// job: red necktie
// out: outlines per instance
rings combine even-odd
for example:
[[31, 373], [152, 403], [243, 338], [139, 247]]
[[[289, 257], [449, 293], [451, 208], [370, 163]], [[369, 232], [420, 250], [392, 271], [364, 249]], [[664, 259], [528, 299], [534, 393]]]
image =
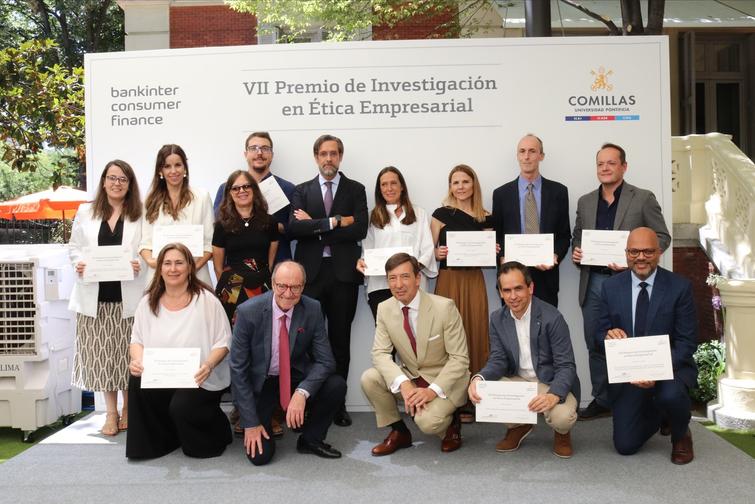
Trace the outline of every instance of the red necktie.
[[286, 410], [290, 402], [291, 397], [290, 364], [289, 336], [286, 321], [287, 315], [280, 316], [279, 343], [279, 398], [282, 409]]
[[416, 342], [410, 323], [408, 314], [409, 312], [409, 307], [405, 305], [402, 309], [404, 318], [403, 322], [403, 326], [406, 333], [410, 342], [412, 348], [416, 356], [417, 355]]

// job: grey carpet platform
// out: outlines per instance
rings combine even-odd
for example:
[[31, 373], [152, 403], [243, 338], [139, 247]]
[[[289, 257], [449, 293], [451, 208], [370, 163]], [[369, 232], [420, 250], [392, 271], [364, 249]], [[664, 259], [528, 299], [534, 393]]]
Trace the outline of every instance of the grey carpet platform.
[[296, 435], [288, 431], [277, 446], [276, 457], [268, 467], [256, 468], [247, 461], [238, 438], [219, 459], [197, 460], [185, 457], [179, 450], [154, 461], [129, 462], [125, 457], [125, 434], [106, 439], [96, 432], [104, 420], [100, 412], [83, 419], [0, 466], [0, 493], [3, 502], [109, 503], [124, 502], [133, 504], [182, 502], [220, 504], [293, 502], [361, 503], [404, 502], [589, 503], [660, 503], [755, 502], [755, 460], [697, 424], [692, 425], [696, 459], [685, 467], [670, 464], [670, 440], [656, 435], [638, 455], [623, 457], [612, 451], [610, 418], [578, 423], [572, 434], [576, 456], [566, 461], [551, 454], [552, 432], [542, 422], [515, 453], [497, 454], [493, 448], [505, 429], [497, 424], [474, 424], [463, 428], [464, 446], [453, 454], [442, 454], [439, 449], [439, 439], [422, 435], [413, 425], [414, 446], [387, 457], [373, 458], [369, 451], [387, 432], [376, 430], [372, 413], [353, 413], [354, 425], [348, 428], [332, 427], [327, 440], [345, 454], [341, 460], [325, 460], [295, 452]]

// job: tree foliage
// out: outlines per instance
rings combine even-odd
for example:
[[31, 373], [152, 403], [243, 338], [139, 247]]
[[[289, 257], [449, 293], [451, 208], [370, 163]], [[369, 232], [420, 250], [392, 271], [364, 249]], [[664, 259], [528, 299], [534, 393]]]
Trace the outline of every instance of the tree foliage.
[[78, 185], [78, 166], [74, 152], [69, 150], [61, 151], [48, 151], [39, 154], [36, 158], [37, 167], [35, 171], [23, 173], [13, 169], [7, 164], [0, 160], [0, 201], [10, 200], [20, 196], [44, 190], [62, 185], [74, 186]]
[[3, 143], [2, 160], [15, 169], [21, 171], [34, 171], [36, 167], [35, 156], [46, 148], [71, 149], [77, 153], [78, 160], [83, 166], [84, 154], [84, 111], [83, 68], [77, 67], [70, 70], [58, 64], [48, 65], [49, 55], [56, 47], [52, 40], [24, 42], [18, 49], [8, 48], [0, 50], [0, 139]]
[[70, 69], [83, 64], [83, 56], [85, 52], [102, 52], [122, 50], [124, 46], [124, 16], [122, 11], [114, 0], [3, 0], [0, 4], [0, 47], [16, 47], [25, 41], [44, 39], [54, 40], [57, 44], [56, 51], [49, 54], [53, 63], [58, 63]]

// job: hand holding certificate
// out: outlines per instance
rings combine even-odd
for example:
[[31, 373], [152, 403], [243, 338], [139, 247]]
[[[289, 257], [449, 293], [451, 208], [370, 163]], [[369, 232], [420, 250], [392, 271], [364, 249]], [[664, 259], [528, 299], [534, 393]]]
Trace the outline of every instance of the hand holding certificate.
[[478, 395], [482, 398], [476, 406], [476, 421], [481, 422], [513, 423], [524, 424], [537, 424], [537, 413], [529, 410], [529, 404], [537, 394], [537, 383], [524, 381], [478, 381], [476, 385]]
[[134, 280], [134, 271], [131, 261], [133, 257], [132, 251], [130, 247], [118, 246], [98, 246], [96, 247], [86, 247], [83, 252], [83, 258], [82, 260], [85, 264], [82, 279], [85, 282], [120, 281]]
[[200, 348], [156, 348], [145, 347], [142, 358], [143, 371], [141, 381], [141, 388], [197, 388], [198, 386], [194, 377], [200, 366]]
[[626, 268], [627, 264], [625, 252], [629, 231], [597, 230], [590, 230], [586, 229], [582, 231], [582, 239], [581, 244], [582, 254], [581, 265], [587, 265], [606, 266], [613, 264]]
[[290, 203], [274, 176], [271, 175], [262, 181], [258, 183], [258, 185], [268, 205], [268, 213], [272, 215], [279, 210], [289, 205]]
[[479, 267], [496, 266], [496, 254], [495, 231], [448, 231], [446, 237], [446, 243], [448, 250], [448, 255], [446, 259], [448, 267]]
[[550, 266], [554, 265], [554, 236], [551, 232], [546, 234], [506, 234], [504, 238], [505, 248], [505, 261], [516, 261], [528, 266], [539, 266], [541, 265]]
[[169, 243], [181, 243], [188, 247], [193, 257], [202, 257], [204, 253], [204, 229], [202, 225], [158, 225], [154, 227], [152, 246], [152, 255], [156, 258], [161, 250]]
[[670, 349], [669, 335], [659, 335], [605, 340], [605, 350], [609, 383], [622, 383], [642, 381], [656, 381], [673, 379], [673, 372]]
[[364, 249], [364, 260], [367, 265], [363, 275], [370, 276], [385, 276], [385, 262], [393, 255], [399, 253], [405, 253], [413, 256], [413, 251], [411, 247], [386, 247], [382, 248]]

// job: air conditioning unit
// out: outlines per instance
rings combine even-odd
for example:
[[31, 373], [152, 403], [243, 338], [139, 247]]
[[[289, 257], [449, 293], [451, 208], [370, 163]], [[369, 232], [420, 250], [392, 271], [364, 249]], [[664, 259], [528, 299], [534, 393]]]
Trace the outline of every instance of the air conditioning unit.
[[75, 340], [75, 313], [69, 311], [67, 306], [74, 279], [66, 245], [2, 245], [0, 249], [0, 426], [22, 429], [26, 441], [32, 432], [63, 417], [64, 423], [68, 423], [73, 415], [81, 411], [81, 391], [71, 385], [71, 379]]

